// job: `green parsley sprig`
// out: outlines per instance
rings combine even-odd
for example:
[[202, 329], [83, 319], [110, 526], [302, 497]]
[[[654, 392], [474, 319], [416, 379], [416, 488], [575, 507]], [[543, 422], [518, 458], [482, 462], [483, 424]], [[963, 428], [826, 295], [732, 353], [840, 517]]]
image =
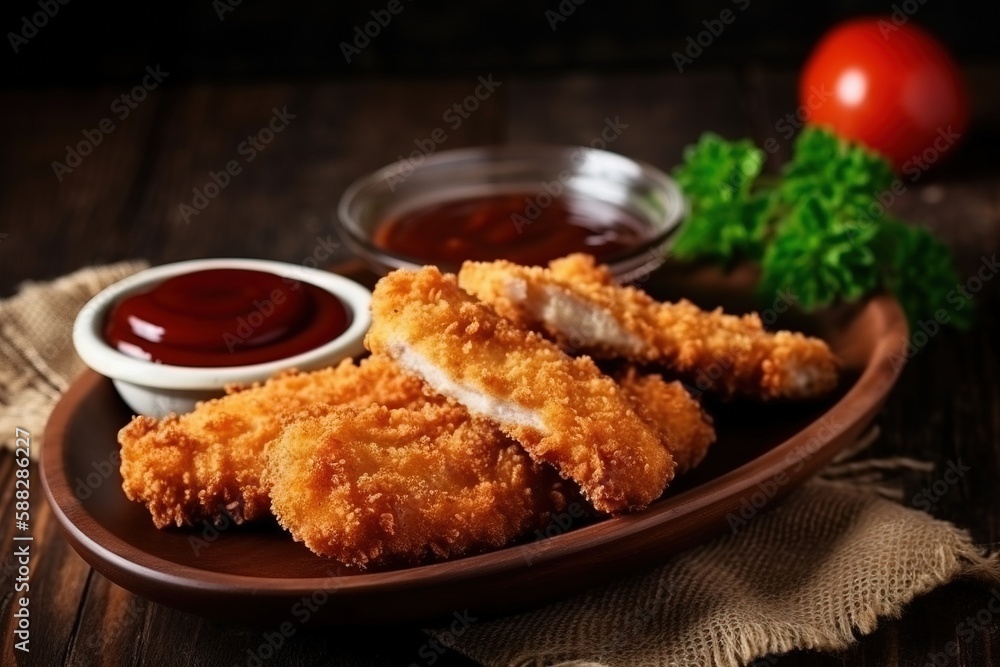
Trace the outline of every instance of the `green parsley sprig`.
[[766, 155], [749, 140], [730, 142], [713, 133], [705, 133], [696, 144], [686, 149], [683, 162], [673, 174], [689, 201], [691, 211], [672, 250], [679, 259], [706, 259], [727, 267], [741, 261], [752, 261], [761, 267], [761, 293], [792, 292], [800, 306], [810, 311], [842, 301], [850, 303], [878, 290], [889, 290], [900, 302], [912, 325], [944, 308], [950, 316], [949, 323], [963, 330], [972, 324], [972, 308], [957, 309], [949, 298], [959, 283], [948, 249], [928, 232], [888, 217], [877, 196], [892, 187], [894, 176], [890, 165], [879, 155], [817, 127], [807, 126], [796, 141], [793, 159], [783, 167], [780, 178], [770, 179], [761, 172]]

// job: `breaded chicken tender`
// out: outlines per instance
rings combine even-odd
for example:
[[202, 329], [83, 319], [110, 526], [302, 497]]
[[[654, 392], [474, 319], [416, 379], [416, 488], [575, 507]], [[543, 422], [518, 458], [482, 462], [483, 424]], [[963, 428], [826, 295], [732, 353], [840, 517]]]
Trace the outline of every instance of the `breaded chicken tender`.
[[472, 418], [460, 404], [426, 404], [418, 408], [391, 409], [381, 406], [335, 408], [324, 416], [300, 420], [288, 426], [270, 449], [265, 476], [270, 487], [273, 512], [283, 527], [316, 553], [362, 569], [375, 564], [415, 563], [469, 554], [502, 546], [543, 521], [549, 512], [562, 509], [566, 503], [558, 488], [561, 481], [551, 468], [534, 463], [517, 443], [507, 438], [486, 420]]
[[658, 374], [641, 374], [634, 368], [630, 367], [617, 376], [617, 381], [637, 412], [664, 432], [669, 449], [676, 464], [675, 475], [680, 475], [691, 470], [701, 462], [716, 439], [711, 417], [702, 409], [700, 403], [692, 397], [680, 382], [667, 382]]
[[229, 395], [199, 404], [193, 412], [182, 416], [171, 415], [161, 420], [138, 416], [120, 430], [122, 487], [129, 499], [145, 503], [157, 527], [191, 525], [206, 520], [219, 523], [227, 514], [238, 523], [269, 515], [271, 501], [261, 479], [267, 445], [277, 438], [284, 424], [304, 411], [321, 412], [342, 405], [365, 407], [375, 403], [385, 406], [418, 408], [427, 403], [444, 403], [444, 397], [426, 397], [421, 381], [401, 372], [396, 364], [385, 358], [371, 357], [356, 365], [347, 359], [335, 367], [309, 373], [285, 374], [249, 388], [233, 388]]
[[577, 481], [585, 497], [598, 510], [609, 513], [641, 509], [659, 497], [673, 476], [674, 463], [657, 430], [638, 416], [616, 384], [587, 357], [572, 359], [539, 334], [521, 329], [460, 289], [454, 275], [443, 275], [434, 266], [415, 271], [394, 271], [377, 282], [371, 303], [373, 323], [366, 337], [366, 346], [375, 353], [393, 357], [403, 369], [423, 379], [433, 389], [460, 402], [473, 414], [495, 421], [506, 434], [516, 439], [536, 461], [551, 463], [564, 477]]
[[504, 260], [486, 263], [466, 261], [458, 277], [462, 288], [494, 307], [500, 314], [522, 326], [543, 330], [564, 348], [602, 358], [623, 358], [634, 362], [660, 364], [699, 387], [726, 396], [737, 394], [763, 399], [816, 397], [835, 389], [838, 380], [836, 359], [824, 341], [788, 331], [766, 332], [757, 313], [741, 316], [725, 315], [721, 310], [703, 311], [690, 302], [660, 303], [636, 288], [615, 285], [607, 268], [596, 266], [593, 256], [576, 254], [552, 262], [548, 268], [520, 266]]

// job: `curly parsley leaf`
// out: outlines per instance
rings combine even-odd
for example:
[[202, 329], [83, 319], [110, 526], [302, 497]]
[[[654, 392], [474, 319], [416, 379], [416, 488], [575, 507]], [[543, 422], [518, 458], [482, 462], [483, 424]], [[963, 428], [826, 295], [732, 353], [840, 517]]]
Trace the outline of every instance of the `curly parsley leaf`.
[[971, 295], [966, 293], [957, 276], [948, 248], [926, 230], [909, 226], [900, 221], [886, 218], [880, 222], [876, 243], [880, 255], [888, 259], [884, 269], [884, 285], [895, 296], [906, 313], [912, 330], [916, 330], [920, 321], [931, 319], [946, 322], [960, 330], [968, 330], [974, 323], [974, 309]]
[[769, 244], [762, 261], [761, 292], [771, 295], [780, 291], [791, 292], [802, 307], [812, 309], [830, 305], [839, 299], [854, 300], [878, 288], [880, 279], [876, 256], [869, 245], [877, 232], [875, 227], [862, 225], [844, 216], [836, 215], [817, 198], [809, 198], [793, 209]]
[[729, 142], [710, 132], [685, 151], [684, 161], [673, 174], [690, 202], [690, 215], [679, 233], [673, 252], [681, 259], [709, 259], [727, 267], [744, 258], [759, 263], [762, 271], [760, 288], [765, 294], [790, 291], [805, 309], [814, 309], [842, 301], [853, 301], [883, 288], [895, 294], [913, 326], [925, 318], [941, 318], [943, 308], [951, 325], [964, 330], [972, 324], [973, 310], [969, 296], [961, 289], [947, 248], [929, 233], [886, 217], [878, 196], [896, 183], [889, 163], [876, 153], [835, 136], [827, 129], [807, 126], [796, 141], [794, 155], [776, 183], [765, 183], [761, 173], [765, 155], [748, 140]]
[[762, 255], [764, 235], [766, 230], [763, 212], [767, 205], [766, 198], [752, 196], [750, 190], [763, 165], [765, 155], [748, 140], [729, 142], [712, 133], [705, 133], [697, 144], [686, 148], [684, 163], [674, 171], [674, 177], [687, 196], [690, 207], [689, 221], [680, 232], [673, 251], [680, 258], [709, 258], [724, 264], [743, 258], [759, 259]]
[[794, 159], [785, 165], [777, 192], [778, 199], [791, 207], [808, 196], [818, 199], [823, 207], [854, 218], [865, 219], [877, 218], [884, 212], [875, 195], [889, 189], [895, 178], [889, 163], [878, 155], [860, 146], [839, 138], [827, 130], [807, 125], [795, 142]]
[[697, 144], [685, 148], [683, 164], [674, 170], [673, 176], [693, 204], [708, 202], [739, 201], [749, 195], [751, 186], [761, 171], [765, 157], [764, 152], [756, 148], [749, 139], [730, 142], [713, 133], [704, 133]]
[[706, 201], [699, 205], [692, 205], [688, 222], [673, 247], [673, 254], [682, 259], [707, 258], [728, 266], [740, 259], [760, 260], [763, 255], [766, 226], [763, 211], [769, 205], [765, 197], [757, 197], [746, 201]]

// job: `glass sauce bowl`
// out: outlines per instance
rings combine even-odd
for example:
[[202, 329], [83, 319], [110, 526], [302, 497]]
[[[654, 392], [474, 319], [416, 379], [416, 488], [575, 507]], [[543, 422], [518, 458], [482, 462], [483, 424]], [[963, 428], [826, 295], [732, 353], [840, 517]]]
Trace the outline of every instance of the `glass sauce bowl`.
[[[631, 228], [611, 249], [595, 247], [591, 249], [622, 283], [637, 279], [663, 264], [670, 238], [686, 214], [686, 203], [676, 182], [656, 168], [607, 151], [572, 146], [514, 145], [459, 149], [395, 162], [355, 181], [342, 195], [338, 209], [339, 230], [348, 247], [380, 275], [398, 268], [412, 268], [434, 263], [445, 271], [456, 272], [464, 259], [505, 259], [535, 265], [583, 248], [552, 244], [542, 248], [521, 242], [520, 249], [500, 243], [491, 248], [489, 238], [510, 238], [511, 233], [540, 232], [534, 225], [545, 223], [546, 209], [566, 204], [586, 215], [588, 206], [596, 218], [607, 218], [609, 209]], [[393, 233], [389, 226], [438, 206], [443, 212], [453, 203], [482, 198], [484, 205], [502, 196], [524, 201], [524, 209], [512, 208], [510, 215], [492, 216], [490, 225], [510, 225], [509, 229], [475, 231], [485, 238], [473, 239], [468, 229], [457, 229], [450, 233], [438, 223], [423, 239], [417, 233], [411, 246], [393, 245], [387, 237]]]

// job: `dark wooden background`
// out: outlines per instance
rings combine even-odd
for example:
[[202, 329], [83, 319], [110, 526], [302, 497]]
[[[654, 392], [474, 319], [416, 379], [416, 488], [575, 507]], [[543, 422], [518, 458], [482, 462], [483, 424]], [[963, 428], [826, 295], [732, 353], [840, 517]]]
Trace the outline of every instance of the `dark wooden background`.
[[[731, 137], [777, 138], [782, 147], [769, 168], [788, 157], [790, 145], [776, 129], [777, 120], [796, 109], [794, 64], [766, 57], [750, 63], [714, 54], [681, 75], [646, 56], [641, 67], [600, 67], [589, 69], [558, 67], [569, 57], [557, 52], [545, 67], [542, 55], [517, 67], [486, 49], [442, 72], [427, 54], [413, 56], [428, 73], [417, 77], [391, 49], [363, 67], [374, 76], [333, 76], [320, 65], [311, 71], [301, 53], [296, 61], [309, 78], [285, 76], [295, 63], [285, 59], [267, 77], [247, 65], [246, 47], [233, 66], [222, 48], [208, 49], [209, 38], [192, 48], [227, 77], [200, 79], [190, 56], [177, 63], [177, 76], [147, 98], [71, 172], [58, 181], [50, 165], [109, 114], [109, 105], [139, 79], [142, 65], [159, 63], [172, 70], [155, 38], [147, 51], [123, 48], [122, 59], [139, 67], [115, 67], [115, 41], [100, 51], [109, 64], [97, 81], [58, 72], [73, 65], [72, 48], [48, 51], [42, 34], [3, 75], [10, 85], [0, 91], [0, 295], [11, 294], [23, 279], [49, 279], [87, 265], [140, 257], [155, 263], [198, 257], [246, 255], [301, 263], [330, 235], [338, 196], [351, 180], [414, 149], [414, 141], [445, 125], [441, 114], [474, 90], [477, 76], [493, 73], [500, 89], [449, 136], [440, 149], [503, 142], [591, 143], [609, 117], [628, 126], [609, 149], [670, 169], [679, 159], [682, 147], [708, 128]], [[977, 542], [994, 549], [1000, 546], [1000, 382], [998, 295], [995, 280], [976, 296], [981, 318], [972, 333], [941, 333], [911, 361], [879, 421], [884, 432], [872, 455], [913, 457], [935, 462], [936, 470], [907, 481], [908, 499], [939, 478], [950, 461], [973, 466], [931, 509], [934, 515], [968, 528]], [[204, 620], [139, 599], [93, 572], [61, 536], [40, 493], [34, 466], [31, 665], [246, 664], [248, 650], [260, 646], [262, 629]], [[954, 249], [963, 279], [1000, 247], [1000, 68], [982, 41], [969, 40], [964, 67], [973, 101], [973, 126], [948, 163], [923, 176], [895, 205], [895, 214], [933, 229]], [[1000, 618], [982, 613], [993, 593], [970, 583], [955, 583], [915, 601], [898, 620], [885, 619], [877, 631], [841, 654], [796, 653], [767, 663], [785, 665], [988, 665], [1000, 660]], [[417, 627], [300, 631], [267, 664], [426, 665], [418, 650], [428, 639]], [[276, 106], [296, 115], [291, 124], [198, 215], [185, 223], [178, 209], [236, 154], [239, 143], [266, 124]], [[9, 557], [13, 523], [13, 457], [3, 451], [0, 460], [0, 625], [3, 663], [19, 658], [12, 649], [13, 580]], [[108, 23], [88, 33], [70, 4], [61, 18], [67, 24], [103, 40], [115, 36]], [[173, 26], [188, 37], [202, 24], [193, 19]], [[436, 665], [468, 665], [463, 657], [447, 653]], [[244, 2], [245, 21], [261, 20], [259, 10]], [[270, 35], [282, 45], [293, 41], [276, 27]], [[586, 41], [588, 53], [601, 53], [600, 42]], [[800, 47], [787, 47], [785, 60], [793, 60]], [[142, 41], [124, 30], [121, 43]], [[97, 62], [80, 44], [79, 58]], [[37, 74], [48, 73], [52, 80], [38, 86]]]
[[[112, 82], [124, 85], [148, 63], [170, 63], [175, 82], [203, 79], [248, 81], [301, 79], [311, 77], [427, 76], [437, 78], [459, 73], [472, 74], [491, 69], [527, 73], [554, 73], [581, 69], [617, 72], [627, 68], [666, 72], [674, 68], [672, 54], [727, 8], [740, 16], [699, 58], [700, 67], [753, 63], [797, 68], [823, 32], [839, 20], [862, 15], [890, 15], [898, 8], [900, 19], [928, 27], [963, 61], [978, 62], [1000, 56], [996, 27], [1000, 21], [1000, 5], [990, 0], [831, 0], [809, 3], [792, 0], [638, 0], [605, 3], [600, 0], [551, 0], [519, 2], [515, 0], [438, 0], [434, 2], [400, 0], [401, 13], [348, 63], [340, 44], [354, 39], [354, 30], [385, 9], [390, 0], [284, 0], [270, 3], [245, 0], [107, 0], [98, 4], [73, 2], [66, 3], [22, 49], [0, 48], [0, 83], [35, 88], [58, 84], [80, 86]], [[22, 29], [22, 17], [38, 11], [38, 0], [8, 0], [0, 6], [0, 26], [5, 31]]]

